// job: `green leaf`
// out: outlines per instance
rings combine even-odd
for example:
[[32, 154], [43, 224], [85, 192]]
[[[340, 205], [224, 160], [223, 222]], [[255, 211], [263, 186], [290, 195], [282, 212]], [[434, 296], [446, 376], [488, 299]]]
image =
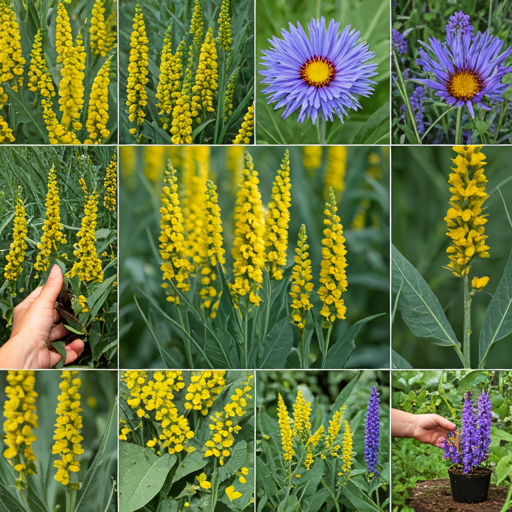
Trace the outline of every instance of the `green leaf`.
[[265, 494], [269, 499], [274, 497], [277, 493], [277, 489], [276, 484], [271, 471], [270, 470], [260, 457], [256, 457], [256, 471], [258, 486], [262, 486], [265, 492]]
[[247, 442], [242, 440], [236, 444], [231, 453], [231, 455], [228, 461], [225, 465], [221, 466], [219, 470], [219, 483], [229, 478], [239, 470], [244, 464], [246, 460], [247, 456]]
[[117, 279], [117, 274], [103, 281], [98, 287], [87, 299], [87, 303], [91, 312], [90, 313], [90, 317], [93, 318], [95, 317], [107, 298], [110, 293], [113, 282]]
[[387, 102], [371, 115], [369, 119], [364, 123], [355, 135], [352, 141], [352, 144], [365, 144], [374, 143], [384, 135], [389, 134], [389, 102]]
[[334, 405], [332, 407], [332, 412], [335, 412], [341, 409], [344, 404], [353, 391], [362, 375], [361, 371], [356, 374], [356, 375], [343, 389], [339, 394], [335, 401]]
[[392, 251], [393, 268], [392, 275], [394, 292], [401, 288], [399, 303], [399, 308], [405, 322], [414, 335], [423, 340], [442, 346], [451, 346], [459, 348], [460, 344], [457, 339], [453, 330], [444, 313], [442, 306], [422, 276], [410, 262], [393, 246]]
[[310, 470], [306, 471], [299, 480], [296, 486], [305, 487], [304, 491], [304, 496], [309, 496], [315, 493], [319, 485], [324, 474], [325, 468], [325, 464], [321, 458], [317, 458], [313, 466]]
[[284, 317], [281, 321], [274, 325], [266, 337], [259, 350], [259, 363], [258, 368], [265, 369], [275, 369], [284, 368], [286, 360], [292, 349], [293, 345], [293, 332], [290, 321], [288, 317]]
[[173, 478], [173, 484], [189, 474], [203, 468], [207, 465], [209, 459], [204, 457], [198, 450], [187, 455], [179, 465]]
[[502, 278], [494, 295], [487, 309], [480, 334], [479, 355], [481, 360], [479, 367], [484, 368], [488, 354], [495, 343], [512, 332], [512, 253], [511, 253], [503, 274]]
[[498, 485], [510, 475], [512, 475], [512, 453], [509, 453], [500, 459], [496, 466], [496, 470], [497, 484]]
[[489, 379], [488, 378], [483, 370], [475, 370], [477, 371], [472, 371], [466, 374], [460, 381], [458, 389], [458, 394], [462, 395], [478, 384], [483, 384], [488, 383]]
[[350, 508], [350, 503], [359, 512], [380, 512], [381, 509], [374, 503], [367, 500], [362, 492], [354, 483], [349, 480], [344, 486], [340, 501], [342, 503]]
[[279, 505], [277, 512], [298, 512], [300, 509], [300, 503], [295, 495], [289, 495], [285, 497], [285, 498]]
[[120, 501], [120, 509], [124, 512], [133, 512], [141, 508], [149, 502], [160, 490], [164, 483], [169, 472], [176, 461], [176, 457], [166, 453], [161, 457], [157, 456], [152, 449], [143, 447], [130, 443], [122, 442], [119, 449]]
[[56, 364], [55, 369], [59, 369], [63, 367], [64, 366], [67, 355], [67, 353], [65, 347], [65, 343], [62, 341], [54, 341], [53, 343], [52, 341], [52, 346], [61, 356], [61, 360]]
[[329, 497], [329, 493], [326, 489], [322, 489], [317, 492], [311, 496], [305, 497], [303, 504], [303, 510], [306, 512], [317, 512]]
[[355, 347], [354, 339], [357, 335], [363, 326], [363, 325], [372, 320], [385, 314], [385, 313], [379, 314], [364, 318], [360, 320], [353, 325], [346, 331], [342, 335], [336, 343], [331, 348], [327, 353], [325, 368], [328, 369], [342, 369], [344, 368], [348, 358]]
[[392, 368], [395, 369], [411, 369], [413, 368], [411, 364], [394, 350], [392, 350]]

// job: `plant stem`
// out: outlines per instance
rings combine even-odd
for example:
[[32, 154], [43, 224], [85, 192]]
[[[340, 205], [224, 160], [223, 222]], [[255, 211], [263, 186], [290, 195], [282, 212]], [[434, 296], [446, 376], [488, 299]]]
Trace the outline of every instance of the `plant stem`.
[[461, 121], [462, 117], [462, 107], [459, 107], [458, 110], [457, 114], [456, 129], [456, 137], [455, 144], [461, 144], [462, 136], [462, 125]]
[[66, 512], [74, 512], [76, 495], [75, 490], [69, 490], [67, 487], [66, 492]]
[[217, 460], [218, 459], [214, 458], [214, 468], [212, 478], [212, 490], [210, 506], [210, 512], [214, 512], [215, 510], [218, 497], [219, 477], [217, 467]]
[[246, 309], [244, 317], [244, 368], [248, 368], [248, 307], [244, 308]]
[[334, 502], [337, 512], [340, 512], [338, 501], [332, 491], [327, 484], [324, 479], [323, 477], [321, 480], [321, 482], [322, 484], [329, 493]]
[[489, 5], [488, 22], [488, 30], [490, 30], [491, 24], [492, 12], [493, 4], [493, 0], [489, 0]]
[[321, 145], [325, 145], [326, 143], [326, 121], [322, 114], [320, 114], [317, 119], [318, 124], [317, 125], [318, 137], [320, 146]]
[[469, 278], [466, 272], [464, 276], [464, 322], [463, 345], [463, 353], [469, 367], [471, 367], [471, 347], [470, 343], [471, 331], [471, 299], [469, 287]]
[[327, 336], [323, 353], [322, 362], [322, 369], [324, 369], [326, 365], [326, 358], [328, 350], [330, 338], [332, 330], [332, 322], [329, 326]]
[[[192, 355], [190, 341], [188, 337], [184, 337], [186, 338], [185, 343], [186, 353], [188, 361], [189, 368], [192, 369], [194, 368]], [[185, 327], [183, 319], [181, 313], [180, 306], [179, 306], [175, 309], [177, 309], [181, 324], [184, 330], [186, 330]]]

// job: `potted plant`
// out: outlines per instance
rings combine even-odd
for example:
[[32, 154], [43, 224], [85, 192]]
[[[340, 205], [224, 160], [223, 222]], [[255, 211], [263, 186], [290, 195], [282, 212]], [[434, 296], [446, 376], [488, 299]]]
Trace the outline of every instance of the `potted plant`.
[[464, 395], [464, 401], [462, 415], [462, 429], [456, 429], [448, 435], [444, 443], [444, 458], [451, 460], [455, 464], [448, 469], [453, 501], [460, 503], [480, 503], [487, 500], [490, 481], [492, 471], [483, 465], [488, 456], [488, 452], [491, 439], [491, 403], [489, 395], [483, 390], [479, 398], [476, 416], [471, 392], [467, 391]]

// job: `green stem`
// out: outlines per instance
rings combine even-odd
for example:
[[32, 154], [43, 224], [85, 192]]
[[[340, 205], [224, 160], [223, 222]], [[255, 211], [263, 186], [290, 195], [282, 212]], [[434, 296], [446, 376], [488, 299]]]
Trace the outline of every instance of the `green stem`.
[[217, 458], [214, 458], [214, 468], [212, 478], [212, 490], [210, 506], [210, 512], [214, 512], [216, 507], [216, 504], [218, 499], [219, 477], [217, 467]]
[[471, 366], [471, 347], [470, 343], [471, 331], [471, 299], [469, 285], [469, 278], [466, 272], [464, 276], [464, 324], [463, 347], [463, 353], [467, 363], [470, 368]]
[[317, 0], [316, 11], [316, 17], [317, 21], [319, 19], [321, 14], [322, 0]]
[[491, 26], [492, 12], [493, 4], [493, 0], [489, 0], [489, 5], [488, 22], [488, 30], [490, 30]]
[[68, 488], [66, 488], [66, 512], [74, 512], [75, 506], [76, 494], [75, 489], [71, 490]]
[[462, 135], [462, 125], [461, 121], [462, 117], [462, 107], [459, 107], [458, 110], [457, 114], [456, 129], [456, 137], [455, 144], [459, 145], [460, 143], [461, 145]]
[[[188, 337], [186, 337], [185, 341], [186, 353], [188, 361], [189, 368], [192, 369], [194, 368], [192, 355], [190, 341]], [[181, 324], [184, 330], [186, 330], [185, 327], [183, 319], [181, 313], [180, 306], [177, 306], [178, 316], [179, 314]]]
[[440, 121], [449, 113], [457, 107], [452, 107], [444, 111], [444, 113], [439, 116], [429, 127], [426, 131], [421, 138], [422, 140], [423, 141], [428, 133], [429, 133], [436, 124]]
[[321, 480], [321, 482], [324, 487], [329, 493], [334, 502], [337, 512], [340, 512], [338, 501], [332, 491], [327, 484], [324, 479], [323, 477]]
[[246, 305], [244, 319], [244, 368], [248, 368], [248, 308], [246, 303]]
[[326, 143], [326, 121], [323, 115], [319, 115], [317, 119], [317, 127], [319, 143], [321, 145], [325, 145]]
[[322, 362], [322, 369], [324, 369], [326, 365], [326, 358], [329, 346], [330, 338], [332, 330], [332, 322], [329, 326], [326, 341], [325, 339], [325, 344], [323, 353]]

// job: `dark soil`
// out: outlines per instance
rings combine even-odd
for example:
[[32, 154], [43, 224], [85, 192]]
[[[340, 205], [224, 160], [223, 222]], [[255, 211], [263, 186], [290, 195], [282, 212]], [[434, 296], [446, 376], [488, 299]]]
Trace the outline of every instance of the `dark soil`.
[[471, 504], [455, 503], [452, 498], [449, 479], [435, 479], [422, 482], [418, 482], [414, 490], [413, 497], [407, 500], [407, 505], [417, 512], [500, 512], [506, 500], [508, 489], [504, 487], [490, 486], [487, 502]]

